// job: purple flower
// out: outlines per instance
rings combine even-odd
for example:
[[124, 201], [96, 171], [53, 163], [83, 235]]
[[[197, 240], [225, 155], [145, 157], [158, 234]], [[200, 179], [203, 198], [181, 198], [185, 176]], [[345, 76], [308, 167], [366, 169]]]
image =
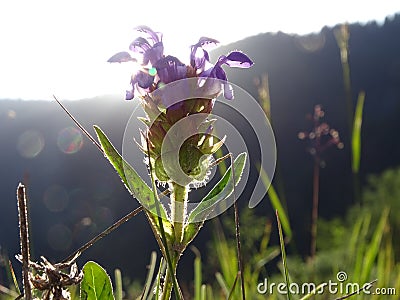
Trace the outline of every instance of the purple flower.
[[205, 70], [206, 64], [210, 62], [208, 51], [204, 50], [210, 45], [213, 44], [215, 45], [219, 43], [217, 40], [210, 38], [205, 37], [201, 37], [198, 42], [194, 45], [191, 46], [190, 64], [194, 68], [200, 73]]
[[[198, 42], [191, 46], [190, 61], [190, 66], [187, 66], [174, 56], [165, 56], [161, 33], [156, 32], [145, 26], [142, 26], [135, 29], [142, 34], [130, 44], [129, 49], [133, 52], [133, 56], [127, 52], [120, 52], [112, 56], [107, 62], [116, 63], [133, 61], [139, 65], [139, 70], [133, 75], [130, 82], [132, 87], [126, 94], [126, 100], [134, 99], [135, 92], [142, 94], [152, 92], [163, 84], [167, 84], [182, 79], [192, 77], [200, 77], [199, 85], [204, 84], [204, 79], [219, 79], [217, 80], [207, 80], [207, 87], [216, 95], [220, 92], [223, 85], [223, 93], [226, 99], [233, 99], [233, 91], [231, 86], [227, 81], [227, 77], [225, 72], [221, 66], [225, 64], [231, 67], [245, 68], [249, 68], [253, 63], [250, 58], [243, 53], [238, 51], [231, 52], [227, 55], [220, 56], [216, 64], [212, 64], [207, 50], [211, 45], [215, 45], [219, 42], [214, 39], [206, 37], [200, 38]], [[167, 106], [167, 103], [162, 103]]]
[[231, 85], [227, 81], [227, 77], [225, 72], [221, 66], [225, 64], [231, 67], [242, 68], [248, 68], [252, 66], [253, 62], [248, 56], [243, 53], [239, 51], [233, 51], [226, 56], [224, 55], [220, 56], [216, 64], [212, 67], [199, 74], [199, 76], [203, 77], [214, 78], [219, 79], [225, 82], [224, 84], [224, 97], [229, 100], [233, 100], [233, 90]]
[[209, 54], [204, 48], [208, 47], [211, 43], [216, 45], [218, 42], [217, 40], [205, 37], [201, 37], [196, 45], [192, 45], [191, 50], [190, 62], [192, 67], [196, 69], [197, 73], [202, 77], [214, 78], [222, 80], [225, 82], [224, 87], [224, 97], [229, 100], [233, 99], [233, 90], [231, 86], [227, 81], [227, 77], [225, 72], [222, 67], [223, 63], [231, 67], [246, 68], [252, 67], [253, 63], [249, 57], [243, 53], [238, 51], [234, 51], [230, 53], [226, 56], [220, 56], [215, 66], [210, 63]]
[[131, 100], [135, 97], [134, 92], [135, 89], [140, 91], [147, 92], [154, 82], [154, 76], [149, 75], [149, 74], [142, 71], [138, 71], [135, 75], [132, 76], [131, 81], [132, 90], [126, 92], [126, 100]]
[[138, 37], [130, 44], [129, 49], [133, 52], [143, 56], [143, 65], [147, 65], [149, 62], [153, 65], [160, 59], [163, 57], [163, 53], [164, 49], [162, 41], [162, 35], [153, 31], [148, 27], [143, 26], [136, 28], [136, 30], [145, 34], [145, 37]]
[[158, 75], [160, 80], [163, 84], [167, 84], [174, 81], [185, 78], [186, 76], [187, 70], [187, 66], [181, 62], [175, 57], [169, 55], [157, 61], [154, 65], [157, 71], [157, 75]]

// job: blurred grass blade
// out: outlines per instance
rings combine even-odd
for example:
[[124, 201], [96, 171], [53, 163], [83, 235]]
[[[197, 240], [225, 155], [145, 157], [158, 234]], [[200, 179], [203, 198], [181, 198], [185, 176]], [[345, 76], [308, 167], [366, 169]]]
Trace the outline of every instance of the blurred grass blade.
[[361, 156], [361, 131], [363, 116], [363, 110], [365, 99], [365, 92], [361, 91], [358, 96], [358, 98], [355, 113], [353, 122], [352, 141], [352, 169], [353, 173], [358, 173], [359, 171]]
[[203, 288], [202, 281], [202, 273], [201, 256], [199, 251], [196, 247], [192, 246], [191, 245], [191, 250], [195, 253], [194, 268], [194, 300], [201, 300], [201, 295], [206, 293], [205, 292], [205, 288], [204, 287], [204, 292], [202, 292]]
[[238, 270], [238, 266], [235, 259], [231, 259], [236, 256], [235, 249], [230, 245], [229, 245], [224, 233], [220, 222], [218, 218], [213, 219], [214, 224], [213, 244], [213, 248], [218, 258], [218, 262], [225, 282], [232, 280], [235, 277]]
[[141, 299], [147, 299], [147, 297], [151, 287], [154, 275], [154, 271], [156, 266], [157, 255], [155, 251], [152, 251], [151, 256], [150, 262], [149, 267], [148, 265], [149, 270], [147, 274], [146, 281], [145, 280], [144, 290], [142, 294]]
[[[15, 291], [8, 288], [0, 284], [0, 295], [5, 294], [7, 296], [12, 297], [11, 299], [19, 299], [23, 297], [22, 295], [16, 293]], [[9, 299], [8, 297], [2, 297], [1, 299]]]
[[[358, 217], [353, 227], [352, 233], [350, 237], [349, 244], [349, 253], [356, 253], [357, 245], [358, 240], [359, 240], [361, 228], [363, 224], [363, 217]], [[354, 257], [350, 257], [351, 260], [350, 263], [353, 263]]]
[[118, 300], [122, 300], [123, 298], [123, 297], [122, 278], [120, 269], [115, 269], [114, 273], [115, 279], [115, 299]]
[[349, 55], [349, 41], [350, 35], [349, 26], [346, 24], [342, 24], [341, 26], [334, 30], [334, 33], [338, 47], [339, 47], [341, 60], [343, 80], [344, 87], [345, 93], [346, 104], [348, 127], [350, 135], [352, 137], [352, 130], [353, 110], [352, 95], [351, 84], [350, 67], [348, 59]]
[[200, 298], [199, 300], [206, 300], [207, 298], [207, 287], [204, 283], [201, 287], [201, 291]]
[[221, 273], [217, 272], [215, 275], [218, 283], [220, 286], [222, 290], [222, 292], [227, 298], [229, 294], [229, 289]]
[[385, 227], [388, 221], [389, 209], [388, 207], [385, 207], [382, 212], [382, 214], [378, 224], [376, 228], [371, 241], [367, 248], [364, 259], [363, 267], [361, 273], [360, 282], [366, 282], [370, 281], [370, 277], [373, 266], [379, 252], [382, 238], [383, 234], [384, 236]]
[[246, 161], [247, 155], [246, 153], [240, 153], [236, 158], [233, 163], [235, 172], [234, 173], [235, 178], [232, 182], [232, 166], [230, 166], [224, 175], [221, 179], [206, 196], [202, 199], [200, 203], [191, 213], [187, 222], [191, 223], [199, 219], [205, 219], [214, 208], [220, 201], [225, 199], [230, 196], [233, 192], [233, 182], [237, 185], [240, 180], [241, 176], [243, 172]]
[[290, 224], [289, 219], [283, 206], [272, 184], [270, 184], [270, 180], [268, 175], [265, 171], [261, 166], [258, 166], [258, 171], [259, 169], [261, 179], [265, 186], [267, 187], [269, 186], [267, 193], [270, 200], [271, 204], [275, 210], [279, 212], [279, 215], [280, 221], [287, 238], [291, 239], [292, 235], [292, 232]]
[[[283, 266], [285, 279], [286, 287], [289, 287], [290, 285], [289, 274], [287, 266], [286, 253], [285, 249], [285, 245], [283, 235], [282, 228], [278, 212], [276, 209], [276, 214], [278, 227], [280, 242], [281, 249], [282, 255]], [[292, 299], [291, 297], [291, 293], [290, 289], [287, 289], [287, 298], [288, 300]]]
[[280, 255], [280, 250], [278, 246], [274, 247], [270, 247], [270, 248], [265, 250], [265, 254], [264, 252], [263, 255], [254, 265], [255, 270], [259, 270], [265, 265]]
[[372, 213], [368, 212], [359, 216], [362, 221], [362, 226], [361, 226], [359, 234], [356, 238], [357, 238], [357, 243], [355, 248], [354, 257], [355, 260], [354, 265], [354, 281], [356, 282], [360, 282], [361, 274], [361, 272], [364, 266], [364, 259], [366, 250], [368, 246], [367, 238], [371, 222], [371, 214]]
[[9, 270], [11, 274], [12, 279], [15, 287], [18, 294], [18, 295], [22, 295], [20, 290], [16, 276], [11, 262], [9, 259], [8, 263], [9, 261]]
[[309, 298], [316, 296], [314, 295], [318, 294], [318, 290], [319, 291], [325, 290], [323, 289], [326, 288], [327, 283], [322, 283], [319, 285], [313, 290], [308, 294], [298, 300], [302, 300], [311, 299]]
[[238, 279], [240, 276], [240, 272], [238, 272], [235, 278], [234, 282], [227, 298], [227, 300], [231, 300], [234, 294], [235, 289], [238, 281]]
[[214, 296], [212, 288], [210, 285], [207, 285], [207, 295], [206, 293], [207, 298], [205, 299], [215, 299]]

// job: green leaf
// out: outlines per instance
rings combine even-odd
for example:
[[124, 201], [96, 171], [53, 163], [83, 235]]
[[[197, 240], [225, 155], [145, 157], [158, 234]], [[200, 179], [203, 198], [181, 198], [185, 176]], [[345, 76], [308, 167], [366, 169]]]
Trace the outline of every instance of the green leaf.
[[112, 164], [122, 180], [126, 187], [131, 193], [142, 204], [146, 207], [146, 209], [156, 215], [160, 212], [163, 219], [166, 219], [165, 211], [160, 203], [156, 203], [153, 191], [138, 174], [129, 163], [125, 161], [112, 144], [104, 133], [98, 126], [94, 126], [99, 141], [104, 151], [105, 156], [110, 162]]
[[381, 217], [377, 225], [373, 235], [371, 241], [367, 247], [364, 257], [363, 266], [360, 277], [360, 282], [368, 282], [370, 278], [378, 253], [379, 254], [381, 242], [385, 231], [385, 226], [387, 225], [389, 213], [389, 207], [385, 207], [382, 212]]
[[[233, 183], [231, 173], [232, 166], [228, 168], [228, 169], [224, 175], [221, 179], [205, 197], [201, 200], [199, 205], [192, 211], [187, 222], [191, 223], [195, 221], [196, 219], [200, 220], [204, 220], [209, 214], [218, 202], [227, 198], [232, 194], [233, 190]], [[237, 156], [233, 163], [235, 176], [234, 180], [236, 186], [239, 182], [245, 166], [247, 155], [246, 153], [242, 153]]]
[[104, 133], [98, 126], [93, 126], [96, 132], [99, 141], [104, 151], [106, 157], [114, 167], [129, 191], [141, 202], [148, 202], [152, 200], [154, 201], [153, 197], [153, 193], [151, 189], [143, 180], [137, 173], [127, 162], [123, 160], [122, 156], [120, 155]]
[[352, 139], [352, 170], [355, 174], [359, 172], [360, 163], [361, 155], [361, 129], [363, 117], [363, 111], [365, 96], [365, 92], [361, 91], [358, 96], [358, 98], [355, 112], [353, 124]]
[[290, 224], [289, 219], [285, 210], [276, 191], [273, 186], [273, 185], [269, 183], [271, 182], [267, 174], [264, 169], [259, 167], [259, 170], [261, 179], [266, 187], [268, 187], [268, 191], [267, 191], [271, 204], [275, 210], [277, 210], [279, 214], [279, 218], [284, 231], [288, 238], [291, 239], [292, 235], [292, 232]]
[[[276, 215], [278, 228], [280, 244], [281, 248], [282, 258], [283, 268], [286, 286], [287, 287], [291, 286], [290, 285], [289, 273], [287, 265], [287, 260], [285, 248], [285, 244], [283, 236], [282, 228], [278, 211], [276, 209]], [[292, 299], [291, 293], [291, 289], [287, 289], [287, 298], [288, 300]]]
[[99, 265], [93, 261], [89, 261], [84, 265], [83, 270], [84, 275], [83, 279], [81, 283], [81, 299], [88, 300], [114, 300], [113, 292], [110, 278], [104, 269]]

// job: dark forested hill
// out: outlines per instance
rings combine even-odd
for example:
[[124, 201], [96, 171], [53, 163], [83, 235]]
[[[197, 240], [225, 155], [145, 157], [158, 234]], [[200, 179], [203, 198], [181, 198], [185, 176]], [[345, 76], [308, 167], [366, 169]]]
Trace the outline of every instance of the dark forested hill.
[[[85, 137], [81, 138], [77, 131], [69, 127], [74, 125], [56, 103], [39, 101], [0, 100], [0, 247], [11, 256], [19, 251], [15, 190], [20, 179], [26, 182], [29, 189], [34, 255], [45, 255], [55, 259], [61, 259], [89, 238], [138, 205], [131, 199], [112, 169], [95, 147]], [[256, 62], [252, 69], [241, 72], [227, 70], [229, 79], [252, 94], [257, 99], [257, 91], [253, 80], [268, 73], [271, 101], [272, 119], [277, 141], [278, 155], [289, 211], [299, 239], [307, 232], [311, 203], [312, 159], [306, 151], [305, 142], [297, 139], [298, 131], [309, 129], [310, 124], [305, 119], [306, 114], [311, 113], [315, 104], [322, 104], [326, 113], [326, 121], [340, 132], [345, 142], [345, 149], [326, 152], [326, 166], [321, 173], [321, 215], [327, 217], [343, 213], [352, 200], [351, 178], [345, 98], [339, 52], [332, 28], [323, 28], [320, 33], [309, 36], [296, 36], [279, 33], [254, 36], [217, 49], [211, 54], [214, 62], [219, 55], [240, 48]], [[386, 20], [384, 24], [350, 25], [349, 58], [354, 102], [360, 90], [366, 91], [366, 97], [362, 137], [363, 141], [361, 169], [363, 177], [367, 174], [400, 164], [399, 116], [400, 110], [400, 15]], [[98, 259], [111, 268], [120, 267], [126, 270], [130, 276], [142, 278], [151, 250], [157, 248], [145, 219], [141, 216], [124, 225], [119, 234], [110, 236], [86, 253], [86, 258]], [[124, 128], [131, 114], [132, 102], [126, 102], [116, 97], [101, 97], [93, 99], [64, 103], [92, 134], [91, 126], [99, 123], [117, 146], [121, 145]], [[271, 215], [270, 205], [264, 204], [259, 209], [260, 214]], [[72, 135], [74, 142], [71, 146], [62, 143]], [[198, 239], [206, 239], [205, 234]]]

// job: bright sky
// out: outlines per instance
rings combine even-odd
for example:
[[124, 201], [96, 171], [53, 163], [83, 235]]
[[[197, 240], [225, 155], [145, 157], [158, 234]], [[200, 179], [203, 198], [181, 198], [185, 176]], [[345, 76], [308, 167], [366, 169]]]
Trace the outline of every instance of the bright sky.
[[184, 61], [188, 58], [189, 46], [194, 43], [202, 36], [212, 37], [226, 44], [248, 36], [266, 32], [307, 33], [319, 31], [324, 25], [332, 26], [344, 22], [366, 22], [372, 20], [383, 21], [385, 17], [400, 12], [400, 1], [396, 0], [373, 1], [345, 0], [318, 0], [290, 1], [286, 0], [264, 1], [257, 0], [225, 1], [208, 0], [196, 1], [131, 1], [73, 0], [66, 1], [46, 0], [1, 0], [0, 5], [0, 98], [40, 99], [45, 100], [51, 99], [53, 94], [62, 99], [79, 99], [106, 94], [119, 94], [124, 98], [124, 92], [129, 83], [130, 70], [122, 64], [107, 64], [107, 59], [117, 52], [127, 50], [134, 34], [133, 28], [139, 25], [146, 25], [165, 34], [163, 39], [167, 53], [176, 56]]

